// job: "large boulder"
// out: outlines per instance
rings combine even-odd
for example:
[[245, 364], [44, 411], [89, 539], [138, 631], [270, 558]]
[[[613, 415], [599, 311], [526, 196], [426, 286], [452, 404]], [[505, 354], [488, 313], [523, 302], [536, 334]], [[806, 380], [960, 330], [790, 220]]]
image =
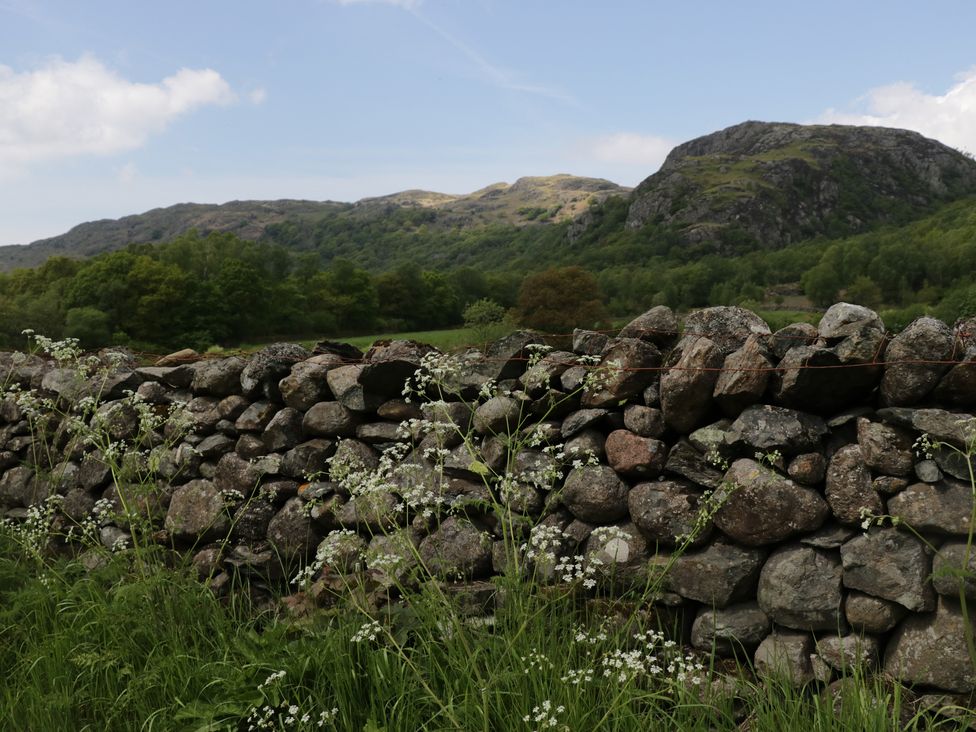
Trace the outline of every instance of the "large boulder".
[[888, 499], [888, 512], [908, 524], [916, 531], [927, 532], [943, 535], [968, 536], [973, 529], [970, 520], [973, 508], [973, 488], [967, 483], [947, 478], [935, 483], [915, 483]]
[[667, 454], [666, 444], [659, 440], [640, 436], [627, 430], [615, 430], [606, 438], [605, 451], [608, 463], [618, 473], [624, 476], [645, 479], [657, 477], [663, 469]]
[[667, 347], [674, 341], [678, 333], [678, 322], [672, 310], [668, 306], [659, 305], [638, 316], [625, 326], [618, 334], [618, 338], [634, 338], [650, 342], [661, 348]]
[[844, 585], [871, 595], [896, 602], [910, 610], [924, 612], [934, 608], [935, 596], [930, 580], [932, 561], [923, 542], [912, 535], [894, 528], [878, 527], [856, 536], [841, 546]]
[[243, 359], [236, 357], [204, 361], [196, 365], [194, 375], [190, 387], [194, 394], [222, 397], [238, 393], [241, 387], [240, 380], [245, 364]]
[[699, 426], [710, 410], [714, 388], [724, 359], [721, 349], [712, 341], [705, 337], [694, 338], [686, 336], [681, 342], [668, 362], [669, 369], [662, 375], [660, 385], [660, 399], [665, 422], [670, 428], [681, 434], [687, 434]]
[[306, 509], [304, 501], [297, 497], [291, 497], [269, 522], [267, 533], [268, 540], [282, 559], [290, 559], [295, 557], [306, 556], [321, 542], [322, 536], [319, 528]]
[[715, 526], [735, 541], [751, 547], [777, 543], [796, 534], [812, 532], [823, 524], [829, 513], [828, 505], [816, 490], [798, 485], [751, 459], [739, 459], [726, 472], [723, 484], [714, 495], [720, 506], [714, 515]]
[[330, 357], [318, 356], [305, 361], [298, 362], [291, 367], [291, 372], [279, 381], [278, 388], [284, 402], [288, 406], [304, 412], [317, 402], [329, 400], [332, 396], [327, 380], [328, 371], [339, 364], [323, 363], [321, 359]]
[[708, 652], [714, 652], [721, 656], [728, 656], [740, 651], [754, 649], [769, 635], [771, 628], [770, 619], [755, 602], [748, 602], [724, 608], [702, 608], [692, 625], [691, 634], [691, 644], [697, 649]]
[[769, 405], [755, 405], [745, 409], [728, 429], [726, 440], [730, 445], [740, 445], [762, 453], [780, 451], [785, 457], [819, 450], [822, 438], [828, 433], [827, 425], [820, 417], [786, 408]]
[[244, 395], [250, 398], [266, 399], [274, 401], [281, 401], [279, 382], [290, 373], [294, 365], [309, 358], [312, 354], [301, 345], [285, 343], [275, 343], [263, 348], [249, 357], [240, 375], [240, 386]]
[[582, 466], [571, 471], [565, 481], [562, 496], [562, 501], [574, 516], [582, 520], [599, 524], [612, 523], [627, 516], [629, 488], [609, 466]]
[[857, 420], [857, 435], [862, 457], [866, 466], [882, 474], [893, 476], [906, 476], [911, 474], [914, 465], [913, 438], [911, 434], [901, 429], [882, 423], [874, 422], [862, 417]]
[[933, 585], [938, 594], [958, 599], [961, 591], [970, 600], [976, 600], [976, 551], [965, 541], [946, 541], [936, 554], [933, 563]]
[[753, 548], [743, 548], [720, 538], [708, 546], [696, 551], [685, 552], [676, 559], [668, 575], [668, 588], [685, 598], [699, 602], [711, 607], [723, 608], [733, 602], [744, 600], [754, 595], [760, 571], [766, 556], [764, 550]]
[[860, 447], [856, 445], [845, 445], [832, 456], [827, 469], [825, 495], [834, 517], [843, 524], [856, 525], [862, 521], [865, 514], [879, 515], [884, 513], [884, 504], [873, 486], [870, 472], [864, 462]]
[[720, 373], [714, 388], [713, 397], [723, 411], [731, 417], [735, 417], [745, 408], [759, 401], [765, 392], [773, 366], [761, 343], [759, 336], [751, 335], [739, 349], [726, 356]]
[[778, 625], [801, 630], [835, 630], [842, 626], [842, 568], [840, 559], [833, 553], [798, 544], [780, 547], [767, 560], [760, 573], [757, 594], [759, 606]]
[[702, 491], [692, 484], [682, 481], [662, 480], [636, 484], [626, 495], [626, 504], [632, 521], [648, 541], [669, 546], [680, 544], [689, 539], [695, 544], [700, 544], [707, 540], [712, 530], [711, 522], [701, 515], [705, 507], [701, 503]]
[[354, 436], [357, 427], [362, 421], [361, 416], [336, 402], [319, 402], [311, 407], [305, 414], [303, 420], [303, 433], [309, 437]]
[[470, 522], [458, 517], [448, 517], [437, 530], [422, 541], [419, 550], [421, 560], [428, 571], [435, 576], [450, 579], [474, 579], [485, 576], [491, 568], [492, 541], [490, 535], [480, 530]]
[[952, 357], [954, 345], [953, 333], [945, 323], [930, 317], [923, 317], [917, 319], [891, 340], [886, 350], [884, 359], [886, 363], [880, 387], [881, 401], [887, 405], [898, 406], [910, 405], [919, 402], [934, 389], [948, 368], [948, 360]]
[[734, 306], [717, 306], [694, 311], [684, 319], [684, 336], [694, 335], [706, 337], [715, 343], [724, 356], [742, 347], [751, 335], [767, 336], [771, 334], [768, 324], [753, 312]]
[[617, 406], [620, 402], [633, 399], [643, 394], [644, 390], [658, 380], [658, 368], [661, 364], [661, 353], [654, 345], [637, 339], [621, 338], [612, 343], [604, 353], [599, 364], [591, 374], [589, 385], [585, 390], [582, 397], [583, 407], [601, 407]]
[[230, 519], [225, 498], [220, 489], [208, 480], [194, 480], [176, 489], [172, 496], [165, 520], [165, 526], [175, 541], [203, 543], [225, 537], [230, 527]]

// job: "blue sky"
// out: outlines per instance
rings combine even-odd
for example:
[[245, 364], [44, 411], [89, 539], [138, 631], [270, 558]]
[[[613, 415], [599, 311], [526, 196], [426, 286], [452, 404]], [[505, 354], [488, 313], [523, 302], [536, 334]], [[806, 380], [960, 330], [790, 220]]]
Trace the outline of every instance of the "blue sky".
[[82, 221], [124, 215], [184, 201], [217, 202], [248, 198], [356, 199], [414, 187], [456, 193], [470, 192], [494, 182], [562, 172], [603, 177], [631, 186], [656, 170], [671, 145], [747, 119], [875, 124], [913, 128], [961, 149], [976, 151], [976, 4], [968, 0], [920, 2], [704, 2], [541, 0], [213, 0], [146, 2], [127, 0], [0, 0], [0, 244], [23, 243], [62, 232]]

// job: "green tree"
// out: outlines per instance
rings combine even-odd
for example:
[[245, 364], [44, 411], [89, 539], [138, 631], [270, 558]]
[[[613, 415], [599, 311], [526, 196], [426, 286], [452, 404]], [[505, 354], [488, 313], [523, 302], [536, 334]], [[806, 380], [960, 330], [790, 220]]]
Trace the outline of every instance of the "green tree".
[[94, 349], [110, 345], [112, 340], [112, 331], [109, 316], [96, 308], [87, 306], [69, 309], [65, 318], [65, 334], [77, 338], [82, 346], [87, 349]]
[[525, 278], [519, 293], [516, 315], [520, 323], [527, 326], [551, 332], [568, 333], [575, 327], [592, 327], [605, 323], [606, 315], [602, 294], [594, 277], [580, 266], [552, 268]]
[[463, 310], [463, 320], [465, 327], [471, 329], [479, 342], [483, 343], [488, 341], [500, 334], [500, 330], [504, 327], [506, 312], [502, 306], [490, 299], [484, 298], [471, 303]]

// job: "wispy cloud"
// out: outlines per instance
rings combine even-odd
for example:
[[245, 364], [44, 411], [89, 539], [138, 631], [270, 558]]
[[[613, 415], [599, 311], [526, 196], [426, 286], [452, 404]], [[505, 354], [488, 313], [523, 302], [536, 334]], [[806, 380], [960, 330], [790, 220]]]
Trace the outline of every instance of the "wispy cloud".
[[856, 111], [826, 110], [817, 121], [825, 123], [835, 123], [895, 127], [913, 130], [960, 149], [976, 153], [976, 67], [956, 75], [955, 81], [944, 94], [926, 94], [910, 82], [899, 82], [869, 90], [860, 101], [863, 109]]
[[676, 143], [663, 137], [629, 132], [619, 132], [601, 136], [589, 141], [587, 148], [592, 157], [602, 162], [638, 166], [649, 172], [659, 167]]
[[232, 102], [236, 97], [219, 73], [211, 69], [183, 69], [155, 84], [136, 83], [124, 79], [92, 56], [86, 55], [73, 62], [56, 59], [39, 68], [21, 72], [0, 64], [0, 164], [20, 166], [40, 161], [83, 155], [109, 155], [139, 148], [152, 135], [160, 132], [174, 119], [202, 106]]

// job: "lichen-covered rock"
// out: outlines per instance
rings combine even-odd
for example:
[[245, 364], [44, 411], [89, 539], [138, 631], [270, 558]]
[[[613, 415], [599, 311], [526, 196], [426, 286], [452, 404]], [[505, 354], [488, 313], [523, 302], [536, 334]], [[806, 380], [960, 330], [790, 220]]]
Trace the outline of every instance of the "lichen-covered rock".
[[279, 382], [290, 373], [294, 365], [307, 359], [312, 355], [308, 350], [298, 344], [276, 343], [265, 347], [250, 356], [240, 374], [240, 386], [244, 395], [250, 398], [261, 398], [274, 401], [281, 401]]
[[886, 648], [883, 671], [905, 682], [931, 686], [950, 691], [967, 693], [976, 690], [976, 670], [970, 657], [966, 641], [967, 626], [971, 630], [976, 624], [976, 612], [970, 611], [969, 617], [964, 616], [958, 604], [946, 598], [940, 598], [935, 613], [909, 616], [900, 624]]
[[789, 463], [787, 467], [787, 474], [794, 480], [805, 485], [817, 485], [825, 479], [827, 467], [827, 462], [823, 454], [815, 452], [813, 453], [804, 453], [796, 456]]
[[421, 542], [419, 551], [422, 562], [428, 571], [435, 576], [450, 579], [464, 578], [473, 579], [485, 576], [490, 571], [492, 543], [491, 537], [468, 521], [458, 517], [450, 517], [443, 521], [438, 529]]
[[619, 474], [630, 477], [641, 478], [653, 478], [660, 474], [664, 467], [667, 451], [665, 444], [658, 440], [639, 436], [627, 430], [614, 430], [606, 439], [605, 450], [608, 463]]
[[857, 420], [857, 428], [858, 442], [864, 462], [868, 467], [882, 474], [894, 476], [906, 476], [911, 473], [914, 463], [914, 457], [912, 449], [914, 440], [910, 433], [883, 423], [874, 422], [862, 417]]
[[264, 541], [271, 521], [277, 511], [275, 507], [270, 501], [260, 498], [244, 502], [234, 512], [232, 521], [231, 538], [237, 541], [254, 544]]
[[773, 365], [767, 356], [758, 336], [752, 334], [739, 349], [726, 356], [713, 392], [713, 397], [722, 410], [731, 417], [735, 417], [745, 408], [759, 401], [765, 392]]
[[714, 341], [724, 356], [742, 347], [750, 335], [769, 336], [771, 332], [768, 324], [752, 312], [736, 306], [718, 306], [698, 310], [691, 313], [684, 320], [684, 336], [702, 336]]
[[431, 346], [410, 340], [376, 341], [363, 358], [364, 365], [358, 381], [368, 393], [388, 397], [400, 395], [406, 381], [418, 370], [424, 356], [437, 350]]
[[934, 588], [940, 595], [958, 599], [962, 591], [968, 599], [976, 600], [976, 551], [964, 541], [947, 541], [940, 548], [933, 559], [933, 571], [932, 575]]
[[637, 339], [623, 338], [615, 341], [604, 353], [600, 363], [595, 369], [592, 385], [584, 391], [582, 399], [583, 406], [601, 408], [619, 404], [623, 401], [633, 399], [641, 395], [646, 388], [658, 380], [657, 368], [661, 365], [661, 354], [654, 345]]
[[798, 544], [780, 547], [768, 558], [760, 573], [757, 595], [759, 606], [779, 625], [800, 630], [835, 630], [842, 626], [842, 570], [840, 558], [833, 553]]
[[779, 450], [785, 457], [819, 450], [822, 438], [829, 432], [826, 423], [819, 417], [794, 410], [770, 405], [755, 405], [745, 409], [728, 429], [727, 441], [731, 444], [744, 446], [750, 450], [764, 453]]
[[813, 641], [810, 635], [806, 633], [774, 632], [766, 637], [755, 651], [754, 664], [757, 672], [763, 676], [786, 681], [797, 688], [815, 680], [810, 658], [813, 648]]
[[707, 541], [712, 529], [711, 521], [703, 519], [699, 527], [699, 518], [704, 507], [700, 504], [702, 491], [688, 482], [672, 480], [638, 483], [626, 494], [626, 504], [632, 521], [649, 542], [672, 546], [680, 543], [694, 532], [693, 543], [699, 545]]
[[880, 387], [881, 402], [893, 406], [902, 406], [914, 404], [921, 400], [934, 389], [948, 368], [948, 364], [939, 362], [948, 361], [953, 354], [954, 340], [953, 333], [945, 323], [930, 317], [920, 317], [892, 339], [887, 348], [884, 357], [886, 364]]
[[817, 327], [805, 322], [790, 324], [776, 331], [767, 341], [770, 350], [776, 358], [782, 359], [791, 348], [798, 346], [810, 346], [818, 339]]
[[697, 551], [688, 551], [676, 559], [668, 575], [667, 583], [670, 590], [688, 599], [700, 602], [707, 606], [721, 608], [733, 602], [745, 600], [754, 596], [760, 570], [767, 554], [759, 549], [738, 547], [722, 538]]
[[678, 345], [674, 354], [668, 360], [668, 370], [662, 375], [660, 385], [660, 399], [665, 422], [670, 428], [685, 435], [699, 425], [710, 411], [714, 388], [724, 360], [722, 352], [716, 343], [705, 337], [694, 338], [686, 336]]
[[927, 612], [934, 608], [935, 595], [930, 582], [931, 560], [922, 541], [907, 533], [894, 528], [879, 527], [857, 536], [845, 543], [841, 548], [844, 586], [878, 597], [894, 601], [913, 611]]
[[236, 430], [241, 431], [260, 432], [264, 430], [267, 425], [278, 411], [279, 407], [268, 401], [259, 401], [251, 404], [239, 415], [235, 421], [234, 426]]
[[662, 412], [656, 408], [635, 404], [627, 404], [624, 409], [624, 427], [630, 431], [643, 437], [659, 438], [665, 433], [665, 426]]
[[708, 457], [700, 452], [687, 440], [681, 439], [673, 446], [668, 454], [665, 464], [666, 471], [683, 477], [698, 485], [713, 489], [719, 488], [723, 478], [722, 473], [710, 462]]
[[822, 317], [817, 329], [820, 337], [827, 339], [842, 339], [857, 333], [865, 325], [877, 330], [884, 330], [883, 322], [876, 312], [867, 307], [843, 302], [839, 302], [829, 307]]
[[495, 396], [477, 407], [474, 413], [473, 422], [475, 431], [483, 435], [511, 434], [518, 427], [521, 413], [520, 403], [511, 397], [503, 396]]
[[964, 450], [968, 440], [972, 438], [973, 430], [976, 426], [976, 418], [971, 414], [957, 413], [937, 408], [886, 407], [877, 411], [877, 416], [888, 423], [921, 433], [925, 433], [935, 440], [949, 443]]
[[306, 436], [314, 437], [354, 436], [357, 426], [363, 421], [359, 415], [336, 402], [319, 402], [311, 407], [305, 414], [303, 420], [303, 431]]
[[946, 479], [936, 483], [915, 483], [888, 499], [888, 511], [918, 531], [946, 535], [967, 536], [972, 529], [970, 522], [974, 500], [972, 487], [967, 483], [950, 479]]
[[329, 400], [332, 396], [327, 380], [327, 375], [330, 369], [336, 367], [313, 360], [305, 360], [292, 365], [290, 373], [280, 380], [278, 386], [279, 391], [286, 406], [303, 411], [307, 410], [316, 403]]
[[710, 609], [706, 607], [700, 610], [692, 626], [691, 633], [691, 642], [693, 647], [706, 652], [714, 651], [719, 656], [729, 656], [741, 651], [754, 649], [769, 635], [771, 628], [770, 618], [759, 607], [755, 602], [747, 602], [725, 608]]
[[856, 670], [869, 670], [877, 667], [880, 656], [879, 641], [871, 636], [849, 634], [847, 635], [829, 635], [818, 638], [815, 646], [817, 655], [834, 670], [843, 673], [850, 674]]
[[266, 471], [266, 467], [244, 459], [235, 453], [228, 453], [218, 460], [213, 481], [219, 491], [236, 491], [247, 497], [256, 489]]
[[573, 515], [582, 520], [602, 524], [615, 522], [627, 514], [629, 488], [610, 467], [602, 466], [585, 466], [573, 469], [565, 480], [562, 498], [563, 502]]
[[241, 389], [240, 378], [245, 365], [244, 361], [236, 356], [230, 358], [205, 361], [196, 364], [194, 373], [190, 388], [194, 394], [223, 397], [236, 393]]
[[276, 413], [267, 424], [262, 435], [262, 439], [269, 452], [281, 452], [292, 448], [301, 442], [303, 433], [302, 431], [303, 417], [302, 413], [295, 409], [286, 407]]
[[208, 480], [194, 480], [176, 489], [171, 499], [165, 520], [165, 527], [176, 541], [185, 542], [205, 542], [221, 538], [226, 535], [230, 527], [230, 517], [227, 511], [225, 499], [220, 489]]
[[305, 508], [305, 503], [301, 498], [293, 497], [288, 500], [269, 522], [267, 533], [268, 540], [281, 558], [287, 559], [310, 554], [312, 549], [318, 545], [322, 538], [320, 530]]
[[628, 323], [618, 334], [618, 338], [635, 338], [653, 343], [659, 347], [665, 347], [672, 343], [678, 335], [679, 329], [677, 318], [671, 309], [667, 306], [659, 305], [638, 316]]
[[590, 330], [575, 328], [573, 332], [572, 349], [575, 354], [594, 356], [599, 356], [607, 345], [609, 341], [609, 336], [599, 332]]
[[907, 613], [907, 609], [903, 605], [870, 595], [855, 591], [850, 591], [846, 596], [844, 606], [845, 616], [848, 622], [855, 631], [870, 634], [883, 634], [893, 629]]
[[796, 534], [814, 531], [824, 523], [829, 512], [828, 505], [814, 489], [798, 486], [752, 459], [739, 459], [726, 471], [724, 484], [714, 494], [721, 507], [714, 514], [715, 525], [731, 539], [749, 546], [758, 546], [776, 543]]
[[880, 497], [873, 487], [870, 472], [864, 464], [861, 449], [858, 445], [847, 445], [839, 450], [832, 456], [827, 470], [825, 494], [833, 515], [839, 522], [850, 525], [857, 525], [862, 521], [866, 511], [872, 515], [884, 514], [884, 505]]

